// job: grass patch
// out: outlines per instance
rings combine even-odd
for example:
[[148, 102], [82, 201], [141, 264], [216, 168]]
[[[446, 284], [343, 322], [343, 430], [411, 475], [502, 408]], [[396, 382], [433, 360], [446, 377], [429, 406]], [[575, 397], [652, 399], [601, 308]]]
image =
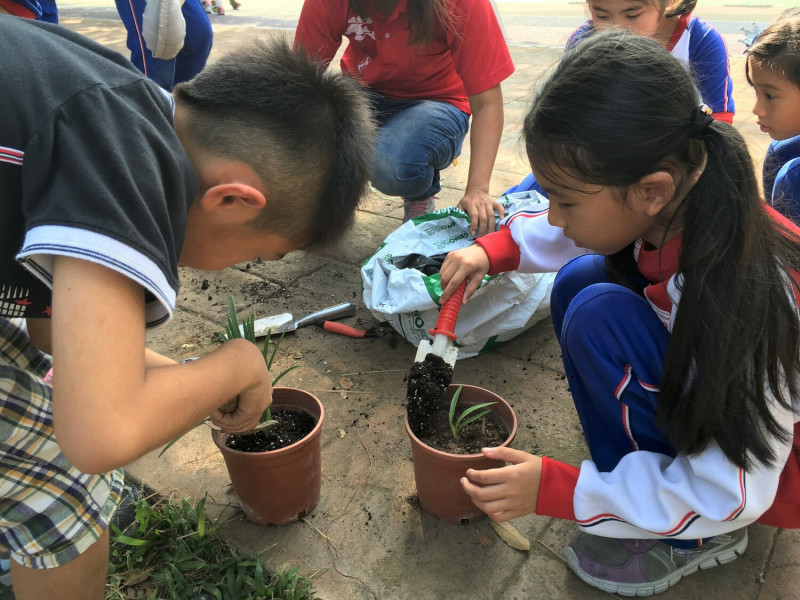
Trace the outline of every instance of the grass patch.
[[123, 532], [112, 526], [109, 572], [106, 588], [106, 600], [191, 600], [197, 598], [221, 600], [280, 599], [287, 600], [311, 600], [315, 597], [310, 579], [298, 574], [299, 567], [283, 569], [271, 574], [256, 557], [241, 556], [219, 533], [219, 520], [208, 521], [203, 510], [207, 495], [193, 505], [186, 499], [160, 499], [152, 505], [145, 498], [136, 503], [136, 520]]

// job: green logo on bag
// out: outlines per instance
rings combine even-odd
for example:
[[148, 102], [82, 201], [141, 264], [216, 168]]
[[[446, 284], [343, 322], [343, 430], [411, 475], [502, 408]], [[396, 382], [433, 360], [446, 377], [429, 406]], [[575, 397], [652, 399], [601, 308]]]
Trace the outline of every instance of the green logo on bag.
[[470, 237], [470, 232], [466, 231], [460, 234], [443, 241], [437, 242], [433, 244], [437, 249], [441, 249], [454, 243], [458, 241]]
[[448, 224], [438, 225], [424, 229], [424, 233], [431, 236], [439, 232], [447, 230], [457, 226], [458, 224], [454, 221], [450, 221]]

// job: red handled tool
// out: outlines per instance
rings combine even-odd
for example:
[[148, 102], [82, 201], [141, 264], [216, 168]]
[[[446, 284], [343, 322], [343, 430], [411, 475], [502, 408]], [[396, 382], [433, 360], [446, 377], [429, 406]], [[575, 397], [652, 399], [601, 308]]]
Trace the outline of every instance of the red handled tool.
[[365, 338], [380, 337], [393, 331], [387, 322], [381, 323], [380, 325], [366, 329], [361, 329], [349, 326], [338, 322], [317, 320], [316, 324], [327, 331], [350, 337], [359, 338]]
[[429, 331], [433, 338], [433, 343], [426, 340], [420, 341], [415, 358], [415, 362], [423, 362], [426, 356], [431, 353], [440, 357], [453, 368], [457, 359], [458, 350], [452, 343], [456, 338], [454, 331], [456, 322], [461, 305], [467, 282], [465, 279], [453, 294], [442, 306], [435, 327]]

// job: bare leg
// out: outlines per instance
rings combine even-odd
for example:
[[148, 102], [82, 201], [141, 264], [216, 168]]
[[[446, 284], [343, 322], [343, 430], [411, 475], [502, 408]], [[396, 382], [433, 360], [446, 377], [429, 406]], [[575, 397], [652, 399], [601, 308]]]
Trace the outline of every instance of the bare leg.
[[22, 566], [12, 560], [11, 565], [12, 584], [16, 600], [103, 600], [105, 596], [105, 586], [107, 577], [109, 549], [109, 536], [107, 528], [102, 536], [81, 555], [63, 566], [51, 569], [34, 569]]

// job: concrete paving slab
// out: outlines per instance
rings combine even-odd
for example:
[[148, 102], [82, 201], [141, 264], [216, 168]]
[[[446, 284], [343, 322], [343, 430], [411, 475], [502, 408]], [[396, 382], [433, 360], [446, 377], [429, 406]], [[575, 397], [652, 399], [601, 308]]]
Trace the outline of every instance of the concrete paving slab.
[[[307, 518], [286, 527], [258, 527], [245, 521], [231, 493], [224, 462], [204, 426], [190, 432], [160, 459], [154, 451], [126, 468], [129, 474], [162, 493], [214, 498], [206, 504], [210, 517], [220, 517], [230, 540], [246, 552], [258, 552], [271, 566], [300, 565], [304, 574], [313, 575], [321, 599], [456, 600], [468, 598], [540, 599], [605, 598], [610, 596], [582, 583], [565, 565], [561, 549], [577, 530], [573, 523], [531, 515], [512, 523], [532, 543], [530, 552], [515, 551], [498, 538], [486, 519], [465, 525], [447, 525], [420, 509], [416, 498], [410, 450], [402, 425], [405, 378], [416, 351], [412, 345], [396, 336], [358, 340], [337, 336], [311, 326], [286, 336], [276, 362], [277, 369], [300, 364], [283, 382], [312, 391], [325, 403], [327, 417], [323, 432], [323, 485], [319, 504]], [[299, 315], [340, 301], [359, 300], [359, 266], [401, 221], [402, 202], [373, 193], [359, 212], [357, 224], [342, 246], [323, 255], [292, 253], [280, 262], [243, 264], [216, 274], [184, 270], [177, 317], [170, 325], [147, 335], [151, 347], [177, 359], [209, 352], [224, 319], [228, 294], [233, 294], [241, 314], [254, 310], [260, 316], [287, 311]], [[543, 453], [577, 465], [587, 455], [549, 319], [488, 354], [458, 362], [455, 381], [485, 387], [509, 399], [521, 422], [514, 447]], [[530, 171], [519, 142], [519, 126], [536, 83], [557, 59], [568, 34], [585, 19], [585, 2], [539, 2], [498, 2], [517, 71], [504, 85], [506, 123], [491, 189], [496, 195], [520, 181]], [[734, 563], [694, 575], [661, 596], [665, 599], [800, 599], [796, 582], [800, 576], [800, 533], [754, 525], [747, 554]], [[744, 66], [738, 41], [742, 24], [766, 23], [790, 4], [733, 5], [734, 0], [704, 0], [700, 14], [727, 35], [738, 109], [735, 124], [746, 138], [758, 165], [769, 140], [758, 129], [751, 114], [752, 93], [744, 78]], [[255, 33], [291, 36], [303, 0], [245, 0], [242, 9], [211, 18], [216, 36], [211, 61]], [[114, 10], [98, 0], [60, 1], [62, 23], [126, 54], [123, 29]], [[444, 171], [440, 207], [456, 204], [470, 164], [468, 139], [457, 165]], [[346, 322], [366, 327], [376, 321], [360, 302], [357, 314]], [[292, 482], [276, 482], [275, 493]]]

